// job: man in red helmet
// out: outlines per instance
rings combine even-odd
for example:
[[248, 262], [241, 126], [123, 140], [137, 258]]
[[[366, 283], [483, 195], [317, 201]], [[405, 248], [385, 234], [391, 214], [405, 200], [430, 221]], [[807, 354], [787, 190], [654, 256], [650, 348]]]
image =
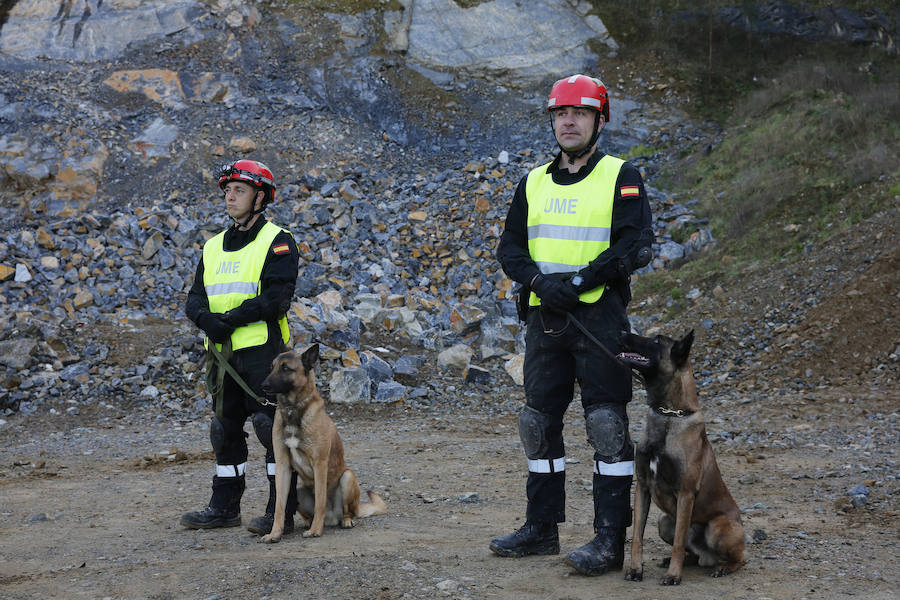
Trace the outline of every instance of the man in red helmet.
[[[239, 160], [223, 167], [219, 180], [231, 226], [206, 242], [186, 304], [186, 314], [205, 334], [208, 353], [216, 358], [208, 363], [207, 386], [214, 398], [215, 414], [211, 422], [210, 437], [216, 460], [211, 499], [204, 510], [183, 514], [181, 524], [190, 529], [240, 526], [240, 501], [245, 485], [245, 472], [248, 453], [244, 423], [250, 417], [257, 437], [266, 449], [267, 473], [270, 485], [266, 514], [252, 520], [248, 529], [259, 534], [270, 533], [273, 521], [275, 498], [275, 464], [271, 434], [274, 416], [274, 403], [269, 404], [261, 390], [261, 383], [268, 373], [273, 359], [288, 346], [289, 332], [286, 316], [293, 297], [298, 271], [299, 252], [290, 232], [268, 221], [262, 214], [268, 204], [273, 201], [276, 188], [272, 172], [263, 163], [252, 160]], [[296, 506], [296, 492], [294, 484], [287, 506], [287, 527], [293, 529], [293, 516]], [[229, 364], [237, 378], [221, 362]]]
[[565, 520], [565, 455], [562, 418], [573, 398], [575, 381], [579, 384], [588, 440], [594, 448], [593, 462], [594, 540], [569, 553], [565, 562], [581, 573], [595, 576], [623, 566], [625, 531], [631, 520], [630, 493], [633, 471], [633, 445], [629, 435], [626, 405], [631, 399], [631, 373], [613, 357], [619, 348], [619, 332], [631, 330], [625, 309], [630, 298], [630, 274], [649, 262], [652, 239], [651, 212], [639, 171], [633, 165], [598, 150], [598, 136], [610, 117], [607, 90], [600, 80], [579, 74], [555, 82], [547, 106], [559, 152], [553, 161], [533, 169], [518, 183], [496, 254], [507, 276], [520, 283], [520, 316], [527, 322], [524, 376], [526, 403], [519, 415], [519, 433], [528, 462], [526, 522], [519, 530], [491, 541], [490, 549], [499, 556], [518, 557], [533, 554], [559, 554], [558, 523]]

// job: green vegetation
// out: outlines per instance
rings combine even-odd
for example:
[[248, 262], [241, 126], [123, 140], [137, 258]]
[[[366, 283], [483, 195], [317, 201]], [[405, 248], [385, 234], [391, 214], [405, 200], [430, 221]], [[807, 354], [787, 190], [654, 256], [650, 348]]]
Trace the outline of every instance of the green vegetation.
[[708, 155], [696, 159], [683, 177], [673, 179], [681, 190], [700, 200], [701, 210], [710, 217], [717, 238], [730, 240], [731, 250], [761, 258], [777, 256], [835, 232], [836, 226], [852, 225], [897, 201], [893, 190], [900, 175], [900, 71], [892, 58], [886, 56], [878, 63], [845, 50], [832, 59], [822, 52], [817, 59], [801, 58], [766, 80], [760, 88], [742, 99], [728, 122], [723, 142]]
[[[796, 254], [830, 236], [845, 234], [848, 228], [888, 207], [897, 206], [900, 190], [900, 60], [882, 48], [832, 43], [813, 43], [784, 37], [754, 35], [730, 29], [707, 16], [726, 4], [751, 10], [754, 3], [712, 0], [701, 5], [677, 0], [657, 0], [634, 4], [625, 12], [613, 0], [593, 0], [594, 12], [602, 18], [622, 47], [621, 56], [659, 79], [670, 79], [683, 109], [694, 118], [721, 123], [722, 133], [691, 148], [662, 148], [678, 159], [666, 167], [659, 184], [684, 199], [697, 199], [696, 213], [709, 218], [718, 246], [712, 254], [683, 266], [676, 272], [660, 272], [639, 279], [635, 293], [679, 300], [672, 291], [683, 280], [695, 285], [738, 274], [757, 260], [761, 265]], [[857, 10], [891, 8], [892, 2], [840, 2], [841, 6]], [[692, 231], [672, 230], [674, 240], [683, 240]], [[814, 2], [806, 6], [831, 6], [831, 2]], [[641, 155], [647, 150], [641, 147], [630, 154]]]
[[628, 149], [630, 150], [622, 157], [626, 160], [631, 160], [637, 157], [647, 157], [651, 156], [657, 152], [657, 149], [641, 144]]
[[385, 10], [398, 10], [402, 9], [402, 4], [397, 0], [285, 0], [286, 4], [294, 8], [324, 11], [343, 14], [353, 14], [365, 11], [370, 9]]

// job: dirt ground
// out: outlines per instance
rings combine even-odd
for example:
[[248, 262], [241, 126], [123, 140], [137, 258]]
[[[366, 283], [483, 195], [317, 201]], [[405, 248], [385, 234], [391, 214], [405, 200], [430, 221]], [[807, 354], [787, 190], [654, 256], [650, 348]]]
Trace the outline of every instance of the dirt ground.
[[[712, 599], [893, 598], [898, 581], [896, 453], [897, 414], [895, 400], [855, 388], [781, 398], [777, 405], [749, 404], [723, 412], [708, 406], [709, 428], [727, 483], [741, 508], [749, 545], [749, 564], [735, 575], [714, 580], [700, 567], [687, 567], [681, 587], [663, 588], [657, 583], [664, 571], [654, 564], [667, 555], [667, 547], [649, 527], [644, 582], [624, 582], [621, 571], [594, 579], [575, 575], [562, 562], [565, 553], [591, 537], [590, 455], [577, 409], [568, 412], [568, 521], [561, 527], [562, 556], [503, 559], [488, 551], [489, 540], [522, 524], [525, 467], [516, 432], [514, 411], [497, 411], [498, 400], [484, 398], [485, 409], [456, 414], [423, 413], [404, 406], [332, 407], [351, 465], [363, 485], [384, 494], [390, 513], [364, 520], [351, 530], [328, 529], [320, 539], [304, 539], [296, 532], [275, 545], [264, 545], [243, 528], [189, 532], [177, 523], [182, 512], [203, 507], [208, 499], [211, 464], [205, 421], [178, 422], [150, 413], [99, 412], [80, 427], [60, 415], [16, 417], [0, 430], [0, 598], [356, 598], [385, 600], [403, 598], [583, 599], [600, 597]], [[254, 444], [243, 507], [245, 523], [265, 506], [266, 491], [262, 456]], [[867, 482], [871, 493], [868, 506], [851, 508], [846, 489]], [[788, 418], [786, 414], [812, 402], [820, 409], [814, 426]], [[630, 407], [636, 438], [646, 409], [639, 393]], [[741, 431], [740, 440], [725, 443], [729, 431]]]
[[[741, 509], [748, 543], [749, 564], [729, 577], [713, 579], [700, 567], [687, 567], [680, 587], [661, 587], [658, 561], [669, 554], [653, 527], [659, 510], [652, 508], [646, 541], [644, 582], [625, 582], [620, 571], [593, 579], [576, 575], [563, 563], [564, 554], [591, 538], [591, 457], [577, 400], [567, 414], [567, 520], [561, 527], [562, 555], [516, 559], [495, 557], [488, 549], [489, 540], [522, 525], [526, 468], [515, 424], [522, 391], [509, 382], [467, 390], [454, 375], [430, 373], [436, 392], [427, 405], [329, 405], [344, 441], [347, 459], [364, 488], [376, 489], [388, 502], [389, 514], [364, 520], [351, 530], [328, 529], [320, 539], [304, 539], [296, 532], [274, 545], [264, 545], [243, 528], [191, 532], [178, 525], [181, 513], [206, 506], [213, 466], [207, 419], [173, 407], [60, 400], [57, 408], [32, 415], [14, 414], [0, 424], [0, 599], [63, 598], [120, 599], [345, 598], [389, 600], [430, 598], [574, 600], [605, 596], [630, 599], [801, 600], [863, 597], [869, 600], [895, 599], [900, 571], [897, 465], [900, 430], [897, 372], [897, 211], [888, 211], [819, 247], [807, 259], [769, 268], [749, 268], [730, 279], [705, 282], [697, 303], [662, 327], [670, 335], [694, 326], [698, 336], [691, 353], [709, 433], [727, 484]], [[251, 456], [242, 510], [245, 524], [264, 509], [267, 491], [262, 454], [249, 425]], [[640, 439], [647, 405], [640, 389], [629, 406], [633, 438]], [[660, 299], [636, 298], [632, 313], [653, 312]], [[868, 492], [867, 503], [853, 507], [849, 490], [863, 484]], [[134, 339], [120, 336], [120, 353]], [[697, 326], [705, 318], [716, 322], [712, 328]]]
[[[731, 576], [715, 579], [700, 567], [687, 567], [680, 587], [659, 586], [664, 570], [655, 565], [670, 552], [653, 528], [659, 510], [651, 508], [643, 582], [625, 582], [621, 571], [592, 579], [574, 574], [563, 562], [564, 554], [591, 538], [591, 457], [577, 400], [567, 414], [567, 520], [561, 527], [562, 555], [513, 559], [495, 557], [488, 549], [489, 540], [522, 525], [526, 468], [515, 424], [522, 391], [510, 383], [465, 389], [458, 376], [431, 373], [435, 394], [427, 404], [329, 405], [344, 441], [347, 459], [364, 488], [376, 489], [388, 502], [389, 514], [364, 520], [351, 530], [328, 529], [320, 539], [304, 539], [296, 532], [274, 545], [264, 545], [243, 528], [193, 532], [178, 525], [181, 513], [206, 506], [213, 465], [208, 439], [208, 419], [177, 408], [64, 399], [51, 411], [10, 415], [0, 426], [0, 599], [130, 599], [347, 598], [377, 600], [441, 598], [575, 600], [605, 596], [628, 599], [782, 600], [864, 598], [871, 600], [895, 599], [900, 570], [897, 466], [900, 423], [897, 382], [898, 212], [889, 211], [820, 247], [802, 261], [746, 270], [732, 278], [705, 282], [697, 302], [661, 328], [670, 335], [696, 327], [693, 362], [710, 437], [728, 487], [740, 506], [748, 544], [748, 565]], [[242, 509], [245, 524], [264, 509], [267, 491], [262, 454], [249, 425], [251, 457]], [[633, 438], [640, 439], [647, 405], [640, 389], [629, 406]], [[632, 312], [653, 312], [663, 300], [637, 297]], [[849, 489], [865, 485], [867, 501], [854, 507]]]

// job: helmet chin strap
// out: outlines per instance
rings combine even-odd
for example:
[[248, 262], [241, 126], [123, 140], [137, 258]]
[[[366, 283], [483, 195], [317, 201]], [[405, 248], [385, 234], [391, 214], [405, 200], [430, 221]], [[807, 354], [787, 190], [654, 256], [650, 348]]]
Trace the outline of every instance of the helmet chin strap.
[[[240, 229], [246, 228], [248, 224], [255, 216], [264, 212], [266, 204], [264, 202], [260, 209], [251, 208], [250, 212], [246, 218], [243, 222], [229, 216], [235, 224], [237, 224]], [[256, 199], [254, 199], [254, 206], [256, 202]], [[264, 199], [265, 197], [265, 191], [264, 193]]]
[[244, 221], [240, 221], [232, 217], [230, 217], [235, 224], [241, 229], [245, 228], [247, 225], [253, 218], [257, 213], [252, 210]]
[[593, 134], [587, 144], [580, 150], [576, 152], [571, 152], [567, 151], [560, 146], [561, 151], [566, 155], [567, 161], [570, 165], [591, 151], [599, 138], [599, 121], [600, 115], [599, 111], [595, 111], [595, 118]]

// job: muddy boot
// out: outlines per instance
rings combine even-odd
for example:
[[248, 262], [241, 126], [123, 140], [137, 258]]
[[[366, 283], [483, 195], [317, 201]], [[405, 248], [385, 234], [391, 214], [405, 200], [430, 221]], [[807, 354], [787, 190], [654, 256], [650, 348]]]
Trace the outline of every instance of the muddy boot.
[[221, 478], [216, 475], [213, 479], [213, 490], [211, 499], [207, 508], [201, 511], [189, 512], [184, 514], [181, 518], [181, 525], [189, 529], [208, 529], [240, 526], [241, 522], [240, 509], [240, 501], [245, 486], [243, 477]]
[[581, 574], [590, 576], [603, 574], [611, 570], [619, 570], [623, 567], [625, 536], [625, 529], [615, 528], [598, 528], [596, 536], [592, 541], [569, 553], [564, 561]]
[[560, 550], [557, 523], [540, 523], [526, 522], [523, 526], [514, 532], [505, 536], [493, 539], [489, 546], [491, 551], [500, 556], [507, 557], [522, 557], [528, 555], [545, 555], [558, 554]]
[[[251, 532], [260, 535], [265, 535], [271, 532], [274, 521], [274, 517], [276, 497], [276, 485], [274, 476], [269, 476], [269, 497], [264, 515], [253, 518], [247, 528]], [[283, 533], [286, 534], [292, 533], [294, 529], [294, 517], [297, 507], [297, 495], [296, 490], [297, 474], [292, 472], [291, 483], [285, 509], [286, 514]]]

